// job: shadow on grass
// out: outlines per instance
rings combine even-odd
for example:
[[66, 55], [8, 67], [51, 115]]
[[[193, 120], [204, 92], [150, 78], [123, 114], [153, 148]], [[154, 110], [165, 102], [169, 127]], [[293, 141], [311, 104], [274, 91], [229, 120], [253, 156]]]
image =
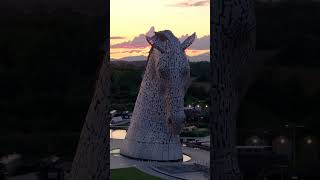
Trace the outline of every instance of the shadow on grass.
[[113, 180], [161, 180], [163, 179], [153, 176], [149, 175], [133, 167], [129, 167], [131, 168], [112, 169], [111, 171], [110, 169], [111, 173], [110, 179]]

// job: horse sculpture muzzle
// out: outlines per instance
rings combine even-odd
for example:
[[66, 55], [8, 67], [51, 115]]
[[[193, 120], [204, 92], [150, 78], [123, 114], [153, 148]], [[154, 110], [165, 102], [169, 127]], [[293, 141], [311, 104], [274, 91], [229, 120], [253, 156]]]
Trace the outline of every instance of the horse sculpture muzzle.
[[172, 116], [168, 117], [167, 121], [167, 125], [169, 130], [172, 134], [179, 135], [184, 125], [184, 124], [186, 117], [184, 112], [180, 112]]

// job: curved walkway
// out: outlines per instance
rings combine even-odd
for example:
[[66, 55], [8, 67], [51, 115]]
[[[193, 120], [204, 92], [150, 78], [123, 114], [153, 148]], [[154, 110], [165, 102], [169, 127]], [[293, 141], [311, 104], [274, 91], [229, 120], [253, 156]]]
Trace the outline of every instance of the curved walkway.
[[[188, 179], [207, 180], [206, 175], [203, 171], [199, 170], [192, 170], [192, 165], [196, 163], [204, 166], [209, 167], [210, 156], [210, 152], [204, 150], [193, 148], [187, 147], [183, 147], [183, 153], [191, 157], [191, 160], [186, 162], [149, 162], [136, 160], [124, 157], [118, 154], [110, 155], [110, 169], [113, 169], [129, 167], [135, 167], [144, 172], [154, 176], [157, 176], [164, 179], [172, 179], [174, 180], [179, 179], [183, 179], [190, 180]], [[110, 150], [120, 148], [123, 139], [110, 139]], [[174, 170], [179, 173], [173, 173], [162, 169]], [[190, 165], [189, 170], [185, 167], [189, 167], [186, 165]], [[180, 168], [180, 173], [179, 171]]]

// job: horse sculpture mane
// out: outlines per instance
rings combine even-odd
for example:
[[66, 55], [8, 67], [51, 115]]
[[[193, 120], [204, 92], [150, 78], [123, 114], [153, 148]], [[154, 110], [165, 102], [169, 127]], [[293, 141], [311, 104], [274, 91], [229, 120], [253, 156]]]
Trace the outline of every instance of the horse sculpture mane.
[[172, 32], [168, 30], [156, 32], [154, 36], [145, 38], [151, 46], [148, 58], [148, 62], [140, 88], [127, 134], [121, 148], [121, 154], [128, 157], [147, 160], [166, 161], [182, 161], [182, 152], [179, 135], [185, 120], [184, 107], [184, 96], [189, 85], [190, 75], [190, 69], [188, 60], [185, 54], [184, 50], [191, 45], [195, 38], [195, 33], [189, 37], [182, 43], [174, 36]]

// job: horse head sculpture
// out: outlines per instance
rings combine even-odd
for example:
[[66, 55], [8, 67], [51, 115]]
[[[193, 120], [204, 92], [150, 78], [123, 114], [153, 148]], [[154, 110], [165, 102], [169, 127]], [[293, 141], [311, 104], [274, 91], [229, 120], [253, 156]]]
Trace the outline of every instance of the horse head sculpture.
[[130, 157], [141, 159], [163, 161], [180, 161], [182, 158], [182, 152], [179, 134], [183, 126], [185, 120], [184, 107], [184, 97], [190, 81], [190, 71], [189, 62], [185, 53], [185, 49], [191, 45], [195, 38], [195, 33], [181, 43], [178, 38], [175, 37], [172, 32], [168, 30], [156, 32], [153, 37], [146, 37], [147, 42], [151, 45], [147, 65], [140, 88], [139, 92], [126, 136], [121, 149], [121, 154]]
[[[180, 133], [183, 123], [185, 119], [184, 106], [184, 98], [186, 91], [189, 86], [190, 78], [190, 69], [188, 60], [185, 53], [185, 49], [191, 45], [195, 38], [195, 33], [189, 37], [182, 43], [180, 43], [179, 39], [174, 36], [172, 32], [168, 30], [163, 30], [165, 31], [156, 32], [153, 37], [146, 37], [147, 41], [152, 47], [150, 54], [154, 53], [156, 58], [154, 58], [155, 68], [155, 77], [160, 83], [160, 91], [159, 96], [164, 96], [165, 102], [165, 117], [167, 124], [167, 126], [171, 133], [178, 134]], [[154, 49], [159, 50], [155, 53]]]

